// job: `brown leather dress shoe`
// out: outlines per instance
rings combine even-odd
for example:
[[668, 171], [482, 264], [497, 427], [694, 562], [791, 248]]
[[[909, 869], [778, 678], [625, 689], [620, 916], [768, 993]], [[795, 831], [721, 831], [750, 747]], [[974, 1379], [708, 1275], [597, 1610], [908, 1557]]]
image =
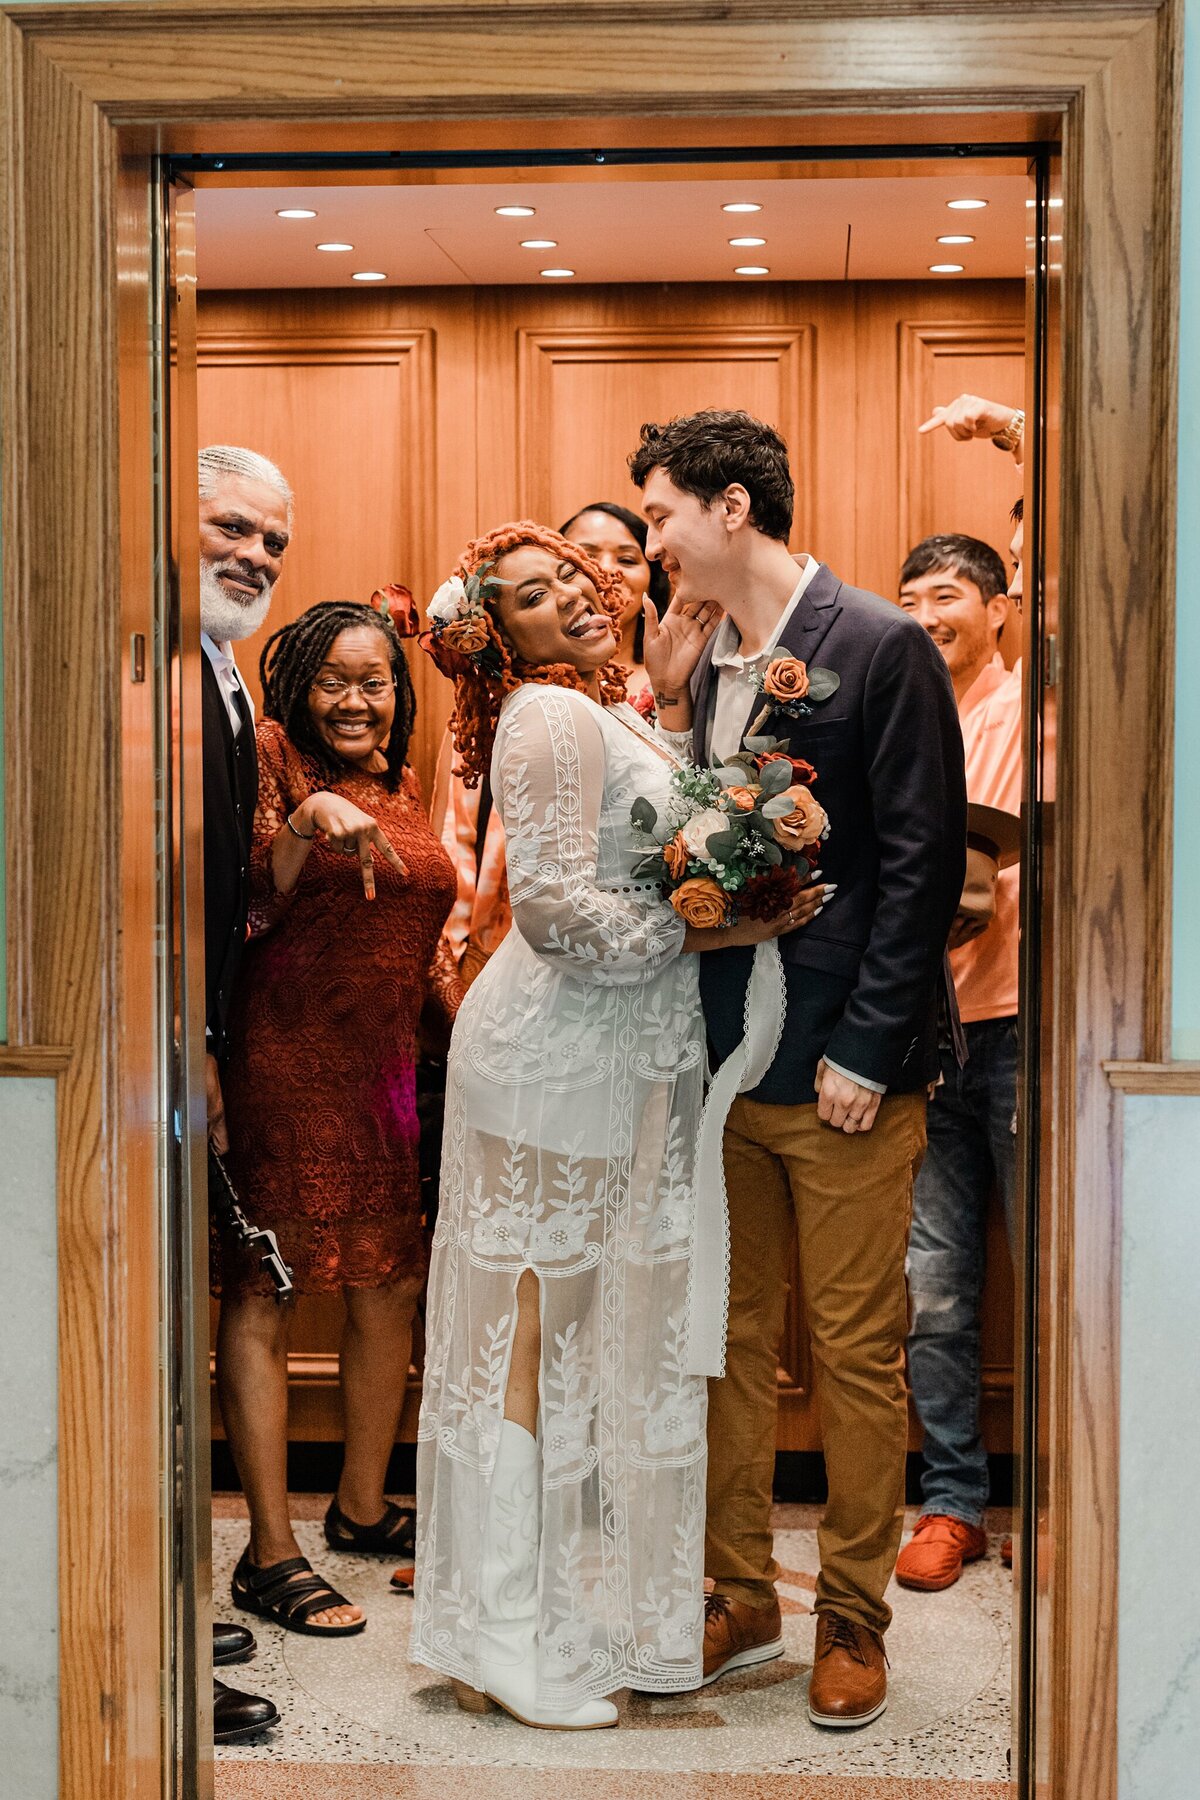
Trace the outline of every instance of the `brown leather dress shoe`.
[[818, 1616], [815, 1658], [808, 1699], [809, 1719], [817, 1725], [836, 1728], [855, 1728], [865, 1726], [881, 1715], [887, 1704], [886, 1655], [880, 1633], [832, 1612], [822, 1611]]
[[1000, 1559], [1003, 1566], [1009, 1568], [1013, 1567], [1013, 1535], [1007, 1535], [1003, 1538], [1000, 1548]]
[[709, 1685], [723, 1675], [773, 1660], [784, 1652], [780, 1608], [776, 1598], [765, 1608], [756, 1608], [725, 1595], [713, 1594], [706, 1596], [702, 1688]]
[[919, 1518], [912, 1537], [900, 1553], [895, 1570], [896, 1581], [903, 1587], [925, 1591], [938, 1591], [949, 1587], [961, 1576], [963, 1564], [986, 1556], [987, 1540], [985, 1531], [950, 1516], [930, 1514]]

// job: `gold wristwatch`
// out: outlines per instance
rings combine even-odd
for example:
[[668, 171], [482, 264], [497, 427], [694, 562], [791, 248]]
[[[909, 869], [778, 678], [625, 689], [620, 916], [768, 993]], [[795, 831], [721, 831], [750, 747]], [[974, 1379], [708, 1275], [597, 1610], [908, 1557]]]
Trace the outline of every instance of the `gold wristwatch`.
[[991, 441], [999, 449], [1005, 452], [1013, 453], [1023, 440], [1025, 421], [1024, 411], [1017, 409], [1001, 431], [996, 434]]

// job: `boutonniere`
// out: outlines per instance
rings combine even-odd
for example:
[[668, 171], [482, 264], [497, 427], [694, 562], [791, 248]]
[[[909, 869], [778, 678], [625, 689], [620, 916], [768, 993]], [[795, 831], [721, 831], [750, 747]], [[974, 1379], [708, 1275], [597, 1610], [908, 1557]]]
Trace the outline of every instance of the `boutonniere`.
[[750, 728], [750, 735], [759, 734], [773, 712], [780, 711], [796, 720], [810, 716], [818, 706], [829, 700], [840, 686], [840, 677], [833, 669], [811, 668], [800, 659], [778, 649], [770, 659], [765, 670], [755, 670], [750, 678], [752, 686], [765, 697], [768, 703], [756, 717]]

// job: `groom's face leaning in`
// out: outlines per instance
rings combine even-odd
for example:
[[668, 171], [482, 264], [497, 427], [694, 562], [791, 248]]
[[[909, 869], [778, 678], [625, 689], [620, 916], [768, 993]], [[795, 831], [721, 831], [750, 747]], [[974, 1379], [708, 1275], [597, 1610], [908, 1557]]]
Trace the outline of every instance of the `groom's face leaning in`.
[[708, 410], [661, 425], [643, 425], [640, 446], [630, 459], [631, 478], [643, 491], [643, 505], [649, 524], [647, 555], [660, 560], [680, 601], [716, 601], [727, 607], [745, 592], [748, 577], [761, 579], [776, 567], [790, 594], [797, 576], [787, 548], [792, 523], [794, 492], [785, 443], [771, 427], [741, 411]]

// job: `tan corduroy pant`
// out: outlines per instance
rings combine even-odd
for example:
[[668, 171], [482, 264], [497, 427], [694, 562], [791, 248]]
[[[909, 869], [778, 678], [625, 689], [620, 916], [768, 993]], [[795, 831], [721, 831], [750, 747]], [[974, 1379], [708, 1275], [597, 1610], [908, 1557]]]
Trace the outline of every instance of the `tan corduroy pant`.
[[905, 1262], [913, 1184], [925, 1147], [925, 1094], [884, 1097], [871, 1132], [847, 1135], [819, 1122], [815, 1106], [775, 1106], [740, 1098], [733, 1105], [724, 1137], [731, 1237], [731, 1271], [726, 1376], [709, 1384], [706, 1570], [720, 1592], [760, 1607], [771, 1602], [776, 1573], [770, 1526], [777, 1412], [777, 1374], [793, 1234], [798, 1233], [801, 1286], [811, 1335], [828, 1483], [828, 1502], [818, 1535], [821, 1568], [814, 1603], [883, 1632], [892, 1618], [883, 1596], [894, 1567], [902, 1532], [907, 1420], [903, 1360], [907, 1321]]

